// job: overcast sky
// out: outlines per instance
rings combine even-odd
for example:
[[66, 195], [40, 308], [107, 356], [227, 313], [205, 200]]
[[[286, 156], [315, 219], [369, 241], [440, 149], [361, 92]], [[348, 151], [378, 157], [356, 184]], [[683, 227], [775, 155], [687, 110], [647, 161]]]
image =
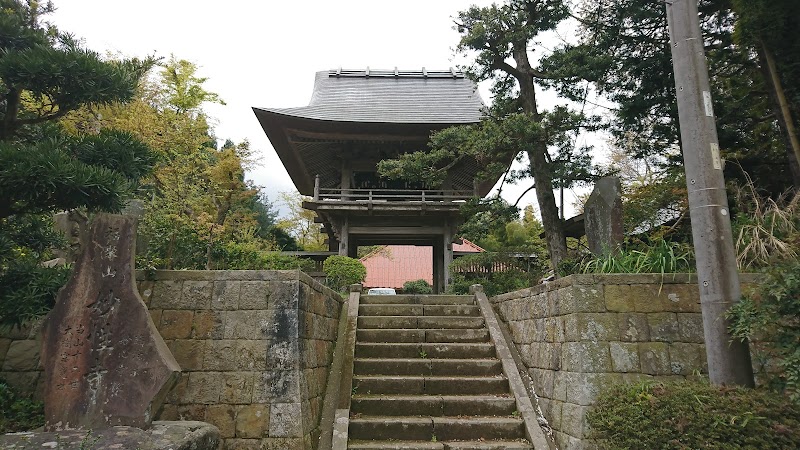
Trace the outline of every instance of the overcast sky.
[[[57, 11], [46, 20], [84, 40], [88, 48], [101, 52], [108, 51], [130, 57], [152, 55], [190, 60], [199, 66], [199, 76], [208, 77], [205, 88], [220, 95], [227, 105], [207, 105], [205, 109], [215, 121], [215, 133], [220, 139], [247, 140], [262, 155], [262, 165], [247, 175], [275, 199], [279, 191], [294, 190], [294, 186], [252, 112], [251, 107], [290, 107], [307, 105], [312, 91], [315, 72], [339, 67], [353, 69], [421, 68], [440, 69], [464, 63], [463, 59], [454, 57], [453, 47], [458, 43], [458, 34], [453, 28], [453, 15], [473, 4], [484, 6], [493, 3], [488, 0], [407, 0], [399, 2], [368, 0], [325, 1], [321, 0], [243, 0], [224, 2], [177, 0], [54, 0]], [[509, 190], [508, 199], [513, 202], [525, 186]], [[535, 203], [535, 195], [531, 191], [520, 204]], [[480, 89], [485, 102], [489, 101], [486, 87]], [[553, 96], [543, 96], [544, 101], [553, 102]]]

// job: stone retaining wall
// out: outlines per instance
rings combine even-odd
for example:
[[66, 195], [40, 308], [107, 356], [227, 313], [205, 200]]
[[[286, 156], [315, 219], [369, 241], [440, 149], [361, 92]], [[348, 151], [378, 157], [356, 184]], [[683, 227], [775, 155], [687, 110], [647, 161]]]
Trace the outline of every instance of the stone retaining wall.
[[[665, 379], [684, 378], [696, 371], [707, 372], [702, 321], [696, 279], [688, 274], [662, 276], [658, 275], [573, 275], [548, 284], [497, 296], [490, 299], [501, 320], [506, 323], [531, 378], [544, 414], [554, 431], [559, 449], [593, 448], [592, 442], [586, 440], [588, 429], [585, 417], [599, 392], [611, 383], [632, 382], [646, 378]], [[750, 275], [742, 275], [742, 283], [753, 283], [756, 279]]]
[[[316, 449], [319, 432], [319, 421], [329, 368], [331, 364], [343, 298], [299, 271], [158, 271], [147, 278], [144, 273], [137, 273], [139, 292], [150, 310], [154, 323], [182, 368], [181, 378], [168, 396], [158, 420], [197, 420], [211, 423], [218, 427], [227, 449]], [[40, 381], [38, 327], [0, 333], [0, 376], [28, 391]]]

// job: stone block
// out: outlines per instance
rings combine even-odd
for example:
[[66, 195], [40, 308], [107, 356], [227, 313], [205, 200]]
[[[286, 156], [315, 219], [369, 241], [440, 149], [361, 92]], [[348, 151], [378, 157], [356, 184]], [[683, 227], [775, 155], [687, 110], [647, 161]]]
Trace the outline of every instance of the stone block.
[[266, 359], [267, 349], [269, 341], [265, 340], [236, 340], [236, 354], [237, 370], [263, 371], [266, 370]]
[[183, 371], [195, 371], [202, 370], [206, 346], [206, 341], [187, 339], [177, 339], [179, 340], [170, 341], [168, 345], [176, 360]]
[[[214, 404], [219, 402], [220, 395], [222, 390], [224, 374], [217, 372], [192, 372], [189, 376], [188, 383], [185, 394], [185, 401], [198, 404]], [[203, 420], [201, 418], [195, 420]]]
[[209, 340], [207, 341], [203, 366], [206, 371], [231, 371], [236, 369], [237, 357], [235, 349], [237, 341], [233, 340]]
[[210, 309], [213, 286], [213, 281], [198, 281], [186, 280], [183, 284], [181, 303], [185, 309]]
[[157, 309], [150, 309], [149, 311], [151, 319], [153, 323], [156, 327], [157, 328], [160, 326], [162, 313], [163, 313], [163, 310]]
[[611, 361], [607, 342], [600, 342], [570, 342], [562, 344], [561, 351], [561, 368], [566, 371], [581, 372], [612, 372]]
[[170, 404], [164, 404], [160, 412], [156, 417], [156, 420], [167, 421], [175, 421], [179, 420], [178, 405]]
[[612, 367], [615, 372], [639, 372], [641, 369], [638, 349], [638, 345], [635, 343], [617, 342], [609, 342], [609, 348], [611, 357]]
[[236, 437], [241, 438], [256, 438], [267, 437], [270, 429], [270, 405], [266, 404], [253, 404], [251, 405], [239, 406], [236, 418]]
[[679, 340], [679, 329], [677, 315], [674, 313], [664, 312], [666, 313], [651, 313], [647, 315], [648, 326], [651, 340], [661, 342], [674, 342]]
[[240, 439], [225, 439], [225, 450], [262, 450], [261, 439]]
[[271, 289], [271, 294], [269, 297], [269, 309], [288, 310], [297, 310], [299, 302], [299, 282], [295, 281], [284, 281], [282, 282], [277, 282], [272, 284]]
[[609, 373], [585, 373], [565, 372], [566, 380], [566, 402], [578, 405], [589, 406], [594, 404], [597, 397], [603, 390], [614, 384], [619, 384], [622, 379], [621, 374]]
[[241, 284], [241, 290], [239, 300], [239, 310], [250, 310], [257, 309], [264, 310], [269, 308], [270, 285], [270, 281], [243, 281]]
[[524, 319], [535, 318], [543, 318], [549, 316], [550, 302], [555, 302], [555, 295], [536, 295], [538, 296], [528, 297], [523, 299], [527, 304], [527, 309], [528, 315]]
[[624, 284], [609, 284], [604, 286], [604, 296], [606, 309], [611, 312], [633, 312], [635, 308], [633, 300], [631, 296], [631, 290], [630, 285]]
[[613, 313], [575, 313], [577, 321], [577, 331], [579, 336], [579, 340], [598, 341], [606, 341], [617, 340], [619, 335], [618, 315]]
[[224, 336], [224, 313], [220, 311], [208, 310], [199, 310], [195, 312], [192, 327], [192, 337], [195, 339], [222, 339]]
[[[166, 402], [176, 405], [181, 404], [191, 403], [186, 400], [186, 389], [188, 384], [189, 378], [189, 372], [182, 372], [179, 377], [178, 380], [173, 387], [168, 393], [166, 398]], [[169, 420], [168, 418], [163, 420]]]
[[145, 280], [138, 283], [137, 284], [138, 291], [145, 305], [149, 307], [151, 302], [155, 281]]
[[604, 289], [603, 285], [576, 285], [572, 287], [573, 297], [574, 312], [606, 312], [604, 294]]
[[163, 339], [186, 339], [191, 337], [194, 312], [190, 310], [163, 310], [161, 317], [161, 323], [158, 329]]
[[164, 280], [155, 282], [149, 307], [153, 309], [183, 309], [183, 306], [181, 302], [181, 296], [183, 285], [183, 281], [177, 280]]
[[234, 406], [225, 404], [219, 404], [217, 405], [209, 405], [206, 410], [205, 415], [205, 421], [214, 425], [219, 429], [221, 438], [232, 438], [236, 436], [236, 424], [237, 420], [235, 408]]
[[211, 309], [219, 311], [230, 310], [235, 310], [239, 308], [239, 300], [242, 281], [230, 281], [224, 280], [226, 281], [214, 281], [213, 290], [211, 301]]
[[639, 343], [639, 352], [641, 368], [643, 373], [653, 375], [667, 375], [672, 373], [671, 368], [669, 363], [668, 344], [660, 342]]
[[220, 401], [224, 403], [235, 404], [247, 404], [252, 401], [254, 380], [257, 376], [255, 372], [230, 372], [225, 374], [223, 381], [223, 390], [221, 394]]
[[631, 285], [629, 291], [630, 299], [633, 303], [636, 312], [651, 313], [664, 311], [664, 306], [662, 302], [665, 293], [661, 290], [661, 286], [657, 284], [641, 284], [637, 285]]
[[253, 398], [253, 402], [262, 403], [289, 403], [298, 399], [301, 394], [300, 387], [299, 372], [296, 370], [268, 370], [254, 380]]
[[303, 432], [302, 427], [302, 412], [300, 403], [278, 403], [270, 405], [269, 418], [269, 437], [302, 437]]
[[675, 312], [690, 312], [699, 313], [701, 310], [698, 286], [694, 283], [692, 284], [672, 284], [664, 285], [663, 290], [663, 298], [662, 303], [664, 307], [664, 311]]
[[529, 369], [529, 374], [532, 380], [536, 394], [541, 397], [552, 399], [554, 395], [554, 382], [555, 376], [554, 371], [550, 370], [536, 369]]
[[13, 372], [36, 371], [39, 365], [40, 353], [42, 343], [38, 340], [17, 340], [10, 343], [6, 352], [5, 358], [3, 361], [2, 370]]
[[572, 313], [561, 317], [564, 329], [564, 342], [576, 342], [580, 340], [580, 336], [579, 319], [578, 314]]
[[562, 419], [561, 430], [566, 433], [574, 437], [581, 438], [586, 436], [585, 432], [587, 428], [586, 421], [586, 414], [589, 409], [589, 407], [566, 402], [562, 406]]
[[646, 314], [638, 313], [623, 313], [618, 316], [619, 322], [619, 340], [627, 342], [647, 342], [650, 338], [649, 329]]
[[178, 406], [178, 412], [179, 420], [184, 421], [203, 421], [205, 417], [208, 406], [204, 404], [189, 404], [185, 405]]
[[674, 343], [669, 346], [669, 354], [671, 373], [677, 375], [689, 375], [696, 371], [703, 373], [707, 373], [707, 363], [704, 345], [695, 343]]
[[264, 339], [268, 337], [268, 333], [273, 334], [273, 330], [279, 326], [274, 322], [269, 311], [257, 310], [246, 310], [244, 311], [227, 311], [225, 314], [223, 339], [242, 339], [253, 340]]
[[305, 440], [299, 437], [295, 438], [271, 438], [262, 439], [259, 449], [262, 450], [305, 450], [312, 447], [311, 446], [307, 446]]
[[41, 377], [41, 372], [37, 371], [28, 371], [24, 372], [0, 372], [0, 379], [3, 379], [10, 387], [19, 392], [26, 395], [29, 394], [34, 394]]
[[678, 313], [677, 316], [679, 332], [679, 340], [683, 342], [692, 343], [705, 343], [704, 332], [702, 319], [702, 315], [698, 313]]
[[567, 380], [566, 372], [562, 371], [554, 371], [553, 392], [553, 399], [561, 402], [566, 401], [566, 393], [568, 378]]
[[562, 322], [559, 317], [553, 317], [544, 319], [545, 337], [545, 341], [550, 343], [555, 342], [559, 342], [563, 341], [564, 331], [560, 326]]

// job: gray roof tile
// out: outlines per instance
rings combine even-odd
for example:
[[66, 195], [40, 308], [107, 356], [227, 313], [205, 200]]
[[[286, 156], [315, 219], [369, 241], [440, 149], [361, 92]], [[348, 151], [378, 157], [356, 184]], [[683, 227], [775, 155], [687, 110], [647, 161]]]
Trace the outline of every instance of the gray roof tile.
[[277, 114], [327, 121], [385, 123], [469, 124], [480, 121], [484, 105], [474, 83], [459, 72], [445, 71], [370, 71], [368, 77], [366, 71], [341, 71], [334, 70], [317, 72], [311, 101], [308, 106], [291, 108], [261, 108]]

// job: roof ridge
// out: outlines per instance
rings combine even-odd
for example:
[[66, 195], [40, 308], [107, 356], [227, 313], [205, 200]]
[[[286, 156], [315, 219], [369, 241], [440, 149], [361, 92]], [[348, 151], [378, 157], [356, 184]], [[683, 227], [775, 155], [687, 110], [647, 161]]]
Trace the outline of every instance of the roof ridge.
[[365, 69], [342, 69], [341, 67], [337, 69], [332, 69], [328, 71], [328, 76], [335, 78], [346, 77], [369, 78], [438, 78], [443, 79], [450, 78], [452, 79], [465, 78], [465, 73], [452, 67], [445, 69], [428, 70], [423, 66], [420, 71], [416, 69], [410, 70], [400, 70], [396, 67], [393, 69], [371, 69], [368, 67]]
[[473, 248], [480, 252], [485, 252], [486, 250], [474, 243], [465, 238], [461, 237], [462, 241], [463, 244]]
[[389, 245], [382, 245], [377, 248], [374, 249], [359, 259], [362, 263], [368, 259], [369, 259], [384, 251], [385, 249], [389, 247]]

